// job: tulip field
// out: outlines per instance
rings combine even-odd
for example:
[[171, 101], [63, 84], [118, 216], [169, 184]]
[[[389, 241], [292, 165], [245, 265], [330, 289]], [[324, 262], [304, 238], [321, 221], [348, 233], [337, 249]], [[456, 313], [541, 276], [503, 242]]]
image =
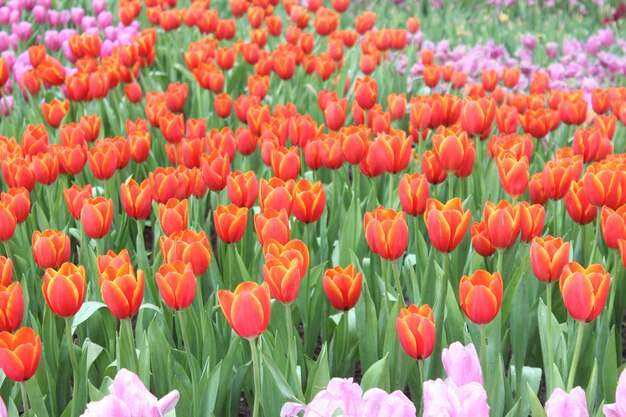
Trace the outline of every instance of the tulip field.
[[615, 0], [78, 0], [0, 0], [0, 417], [336, 417], [626, 417], [626, 2]]

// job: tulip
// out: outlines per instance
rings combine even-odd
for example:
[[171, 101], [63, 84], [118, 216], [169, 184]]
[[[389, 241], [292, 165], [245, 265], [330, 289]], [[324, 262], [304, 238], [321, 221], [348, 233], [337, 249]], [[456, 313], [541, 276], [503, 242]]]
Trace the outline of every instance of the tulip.
[[561, 388], [556, 388], [550, 396], [545, 405], [545, 409], [547, 417], [565, 417], [569, 416], [584, 417], [589, 417], [588, 407], [587, 406], [586, 395], [584, 391], [581, 387], [576, 387], [569, 392], [569, 394]]
[[228, 176], [230, 173], [230, 159], [228, 155], [223, 155], [217, 150], [213, 150], [211, 153], [202, 155], [201, 160], [202, 176], [204, 181], [208, 188], [214, 191], [221, 191], [226, 185]]
[[248, 219], [248, 207], [239, 207], [233, 204], [226, 206], [218, 205], [213, 213], [215, 230], [219, 239], [226, 243], [234, 243], [239, 241], [245, 233]]
[[569, 260], [570, 242], [565, 242], [560, 238], [555, 238], [551, 236], [547, 236], [546, 238], [534, 237], [530, 249], [530, 254], [531, 266], [536, 278], [543, 282], [550, 283], [559, 279], [562, 271]]
[[120, 197], [123, 209], [128, 216], [134, 219], [139, 220], [147, 219], [150, 215], [152, 204], [152, 196], [148, 178], [139, 185], [134, 179], [130, 178], [120, 186]]
[[524, 201], [519, 203], [518, 204], [520, 216], [520, 240], [523, 242], [530, 242], [535, 237], [541, 235], [544, 227], [545, 217], [545, 209], [542, 205], [538, 204], [531, 205]]
[[603, 412], [606, 417], [622, 417], [626, 416], [626, 372], [622, 371], [620, 375], [615, 395], [616, 403], [606, 404], [603, 408]]
[[129, 102], [133, 103], [137, 103], [141, 100], [143, 95], [141, 85], [137, 82], [133, 82], [128, 84], [124, 85], [124, 89], [125, 95]]
[[52, 312], [57, 315], [66, 318], [71, 317], [77, 313], [83, 304], [86, 288], [86, 269], [82, 266], [77, 266], [69, 262], [64, 262], [59, 269], [48, 268], [45, 272], [43, 277], [44, 281], [42, 287], [42, 291], [46, 302]]
[[428, 305], [418, 306], [411, 304], [406, 308], [402, 308], [396, 321], [396, 326], [400, 342], [405, 352], [414, 359], [419, 360], [425, 359], [432, 354], [435, 345], [436, 333], [432, 309]]
[[511, 134], [517, 132], [518, 122], [518, 112], [516, 108], [512, 106], [505, 106], [500, 107], [496, 109], [496, 116], [495, 118], [497, 127], [501, 134]]
[[141, 163], [147, 160], [150, 152], [151, 142], [151, 134], [146, 131], [138, 131], [129, 134], [128, 138], [130, 149], [130, 155], [133, 160], [138, 163]]
[[284, 181], [279, 178], [274, 177], [269, 180], [261, 179], [259, 190], [259, 201], [262, 213], [267, 208], [271, 208], [277, 211], [285, 210], [289, 216], [292, 210], [293, 202], [293, 192], [295, 185], [293, 180]]
[[433, 135], [433, 150], [437, 158], [442, 169], [449, 174], [461, 170], [465, 160], [470, 160], [473, 166], [475, 151], [474, 143], [468, 139], [467, 133], [464, 131], [459, 134], [451, 130], [444, 130], [443, 132]]
[[304, 277], [308, 269], [310, 261], [310, 257], [308, 248], [304, 242], [300, 240], [291, 240], [284, 244], [283, 244], [274, 239], [270, 239], [262, 245], [266, 261], [275, 258], [285, 258], [296, 261], [299, 269], [300, 279]]
[[405, 94], [389, 94], [387, 98], [388, 110], [391, 115], [392, 119], [399, 120], [403, 119], [406, 113], [406, 109], [407, 103]]
[[589, 322], [594, 320], [602, 311], [605, 305], [608, 295], [610, 283], [610, 276], [601, 265], [597, 264], [590, 265], [586, 269], [576, 262], [569, 262], [563, 269], [561, 274], [559, 283], [565, 306], [572, 318], [581, 322]]
[[602, 208], [600, 222], [602, 232], [604, 240], [608, 248], [613, 249], [618, 248], [618, 239], [626, 239], [626, 206], [623, 206], [616, 210], [612, 210], [610, 207], [603, 206]]
[[158, 207], [159, 215], [159, 222], [166, 236], [170, 236], [174, 232], [185, 230], [187, 228], [188, 218], [188, 200], [180, 200], [172, 198], [165, 204], [160, 203]]
[[41, 269], [54, 268], [58, 268], [70, 259], [70, 255], [71, 245], [69, 236], [57, 230], [46, 230], [42, 232], [36, 230], [32, 236], [32, 251], [35, 262]]
[[387, 209], [380, 207], [371, 212], [366, 212], [364, 218], [364, 229], [368, 245], [372, 251], [387, 260], [396, 260], [401, 257], [406, 249], [408, 242], [408, 226], [403, 212], [397, 212], [392, 209]]
[[22, 382], [31, 378], [37, 370], [40, 360], [42, 347], [40, 338], [31, 327], [23, 327], [13, 334], [6, 331], [0, 332], [0, 366], [8, 378], [16, 382]]
[[490, 239], [489, 233], [485, 224], [485, 222], [477, 222], [472, 224], [471, 229], [471, 239], [472, 245], [476, 252], [480, 255], [484, 257], [490, 256], [494, 253], [496, 249], [493, 245]]
[[183, 171], [170, 167], [166, 168], [160, 167], [154, 171], [149, 173], [149, 183], [153, 199], [158, 203], [166, 203], [172, 198], [184, 199], [188, 197], [190, 193], [188, 193], [190, 189], [189, 178]]
[[7, 205], [9, 209], [15, 216], [18, 224], [23, 222], [27, 219], [31, 209], [31, 200], [29, 191], [23, 187], [16, 188], [11, 188], [6, 192], [0, 192], [0, 201]]
[[339, 130], [344, 124], [347, 112], [347, 99], [345, 98], [340, 100], [330, 100], [326, 105], [323, 110], [325, 118], [326, 123], [331, 130]]
[[438, 184], [444, 181], [447, 177], [446, 171], [442, 168], [439, 160], [436, 154], [431, 150], [426, 150], [422, 155], [421, 159], [422, 167], [422, 171], [430, 184]]
[[475, 100], [466, 98], [461, 111], [461, 123], [464, 130], [468, 132], [468, 134], [481, 136], [491, 130], [491, 126], [494, 120], [496, 107], [493, 98], [488, 97], [484, 97]]
[[49, 153], [41, 153], [33, 157], [33, 172], [36, 180], [43, 185], [48, 185], [54, 182], [58, 178], [59, 172], [59, 161], [57, 153], [47, 152]]
[[355, 267], [352, 264], [345, 268], [339, 266], [326, 270], [322, 279], [322, 284], [325, 292], [329, 300], [333, 307], [339, 310], [347, 311], [356, 305], [361, 294], [363, 277], [361, 272], [357, 272]]
[[22, 287], [20, 282], [9, 283], [8, 286], [0, 285], [0, 331], [14, 332], [21, 324], [23, 319], [24, 309], [24, 303]]
[[197, 278], [205, 273], [209, 266], [212, 256], [210, 245], [207, 236], [203, 231], [197, 232], [189, 230], [175, 232], [169, 237], [162, 236], [159, 243], [164, 263], [173, 263], [180, 260], [186, 263], [191, 263], [194, 274]]
[[399, 198], [403, 211], [409, 215], [414, 216], [422, 215], [426, 208], [426, 203], [430, 194], [427, 178], [422, 174], [414, 173], [412, 174], [403, 174], [399, 183], [398, 190]]
[[42, 103], [41, 109], [45, 119], [49, 126], [56, 128], [60, 125], [61, 121], [69, 110], [70, 105], [68, 100], [59, 101], [57, 100], [53, 100], [49, 103]]
[[11, 284], [13, 277], [13, 263], [10, 257], [0, 256], [0, 285], [7, 287]]
[[159, 118], [159, 125], [161, 132], [164, 138], [167, 142], [176, 144], [180, 142], [184, 136], [185, 131], [184, 120], [184, 115], [180, 114], [176, 115], [172, 113], [166, 111], [164, 115]]
[[90, 168], [94, 177], [100, 180], [107, 180], [113, 177], [117, 168], [118, 163], [119, 153], [116, 147], [111, 145], [107, 142], [101, 142], [89, 150], [87, 155]]
[[220, 306], [228, 322], [236, 333], [240, 336], [247, 339], [254, 339], [265, 331], [269, 323], [271, 307], [270, 302], [270, 295], [267, 283], [260, 285], [254, 282], [245, 282], [238, 285], [234, 292], [223, 290], [218, 290], [218, 298]]
[[298, 296], [301, 279], [299, 263], [296, 259], [292, 259], [285, 257], [273, 257], [265, 261], [262, 269], [265, 282], [269, 289], [271, 296], [278, 301], [285, 304], [291, 304]]
[[35, 184], [35, 178], [31, 161], [17, 156], [16, 157], [2, 161], [2, 174], [7, 185], [11, 188], [23, 187], [30, 191], [34, 190]]
[[380, 164], [381, 168], [384, 172], [397, 173], [407, 168], [411, 160], [411, 140], [406, 135], [404, 131], [395, 130], [387, 134], [381, 133], [377, 135], [368, 152], [368, 157], [373, 158], [373, 163]]
[[285, 181], [297, 178], [300, 170], [300, 158], [298, 148], [294, 147], [288, 148], [281, 146], [271, 150], [270, 158], [272, 173], [277, 177]]
[[137, 313], [141, 305], [144, 293], [144, 273], [140, 269], [136, 274], [130, 264], [126, 262], [118, 270], [111, 266], [107, 267], [100, 275], [100, 286], [103, 300], [113, 315], [120, 320], [128, 319]]
[[484, 387], [475, 381], [458, 387], [450, 377], [444, 381], [440, 379], [426, 381], [423, 385], [424, 408], [423, 417], [436, 417], [443, 416], [466, 417], [488, 417], [490, 409], [487, 400], [487, 394]]
[[293, 192], [293, 213], [295, 218], [304, 223], [311, 223], [316, 221], [322, 216], [326, 203], [326, 195], [325, 190], [321, 181], [313, 183], [304, 178], [296, 182]]
[[15, 232], [16, 228], [17, 220], [15, 216], [6, 203], [0, 201], [0, 241], [7, 241], [12, 237]]
[[490, 322], [498, 315], [502, 301], [503, 287], [502, 278], [499, 272], [490, 273], [484, 270], [478, 270], [470, 276], [462, 276], [459, 287], [459, 296], [461, 308], [469, 319], [476, 324], [485, 324]]
[[378, 87], [377, 81], [367, 76], [363, 78], [357, 78], [356, 83], [354, 88], [354, 92], [355, 98], [360, 107], [366, 110], [372, 108], [376, 104]]
[[171, 264], [164, 264], [160, 266], [155, 276], [158, 289], [166, 305], [175, 310], [182, 310], [190, 306], [196, 293], [196, 279], [191, 264], [178, 261]]
[[566, 211], [572, 220], [582, 225], [590, 223], [597, 217], [597, 208], [590, 203], [583, 180], [574, 183], [573, 181], [564, 199]]
[[477, 352], [473, 344], [469, 344], [465, 346], [458, 342], [454, 342], [449, 347], [442, 350], [442, 362], [448, 378], [458, 386], [462, 386], [473, 383], [484, 385], [483, 374]]
[[617, 209], [626, 203], [626, 172], [614, 165], [603, 166], [595, 167], [591, 165], [583, 177], [582, 182], [584, 186], [584, 190], [589, 202], [595, 206], [607, 206], [613, 210]]
[[548, 198], [553, 200], [557, 200], [565, 197], [572, 182], [578, 180], [575, 164], [570, 160], [565, 159], [558, 161], [548, 161], [545, 165], [543, 171], [543, 183], [544, 189]]
[[81, 188], [77, 184], [73, 184], [71, 188], [64, 189], [63, 193], [66, 204], [69, 212], [72, 217], [79, 220], [81, 211], [87, 199], [92, 198], [92, 187], [90, 183]]
[[581, 99], [572, 101], [568, 100], [564, 100], [559, 109], [560, 117], [563, 122], [567, 124], [580, 124], [584, 122], [587, 116], [587, 102]]
[[283, 244], [289, 240], [290, 234], [290, 229], [288, 215], [284, 210], [278, 211], [271, 209], [269, 209], [262, 213], [255, 214], [254, 219], [254, 226], [261, 245], [270, 239], [274, 239]]
[[527, 157], [522, 155], [521, 159], [516, 158], [514, 154], [508, 151], [498, 154], [496, 161], [501, 183], [505, 191], [515, 199], [519, 198], [525, 191], [529, 181], [529, 166]]
[[471, 218], [471, 212], [468, 210], [464, 212], [459, 198], [455, 198], [444, 204], [435, 199], [431, 198], [427, 200], [424, 217], [427, 227], [429, 237], [434, 247], [441, 252], [450, 252], [454, 250], [463, 239], [469, 225]]
[[167, 108], [172, 112], [176, 113], [182, 111], [183, 108], [187, 99], [188, 91], [188, 84], [176, 82], [168, 86], [165, 93], [165, 97]]
[[490, 241], [496, 249], [505, 249], [513, 245], [519, 233], [520, 227], [520, 214], [518, 206], [512, 206], [507, 200], [502, 200], [496, 205], [489, 201], [486, 202], [483, 211], [483, 221], [486, 227]]
[[111, 227], [113, 215], [113, 201], [110, 199], [107, 200], [102, 197], [98, 197], [94, 198], [87, 198], [80, 212], [80, 220], [87, 235], [94, 239], [99, 239], [105, 236]]
[[232, 203], [240, 207], [244, 207], [251, 208], [256, 201], [258, 194], [258, 182], [254, 171], [249, 171], [245, 173], [238, 171], [233, 171], [227, 178], [227, 190], [229, 198]]

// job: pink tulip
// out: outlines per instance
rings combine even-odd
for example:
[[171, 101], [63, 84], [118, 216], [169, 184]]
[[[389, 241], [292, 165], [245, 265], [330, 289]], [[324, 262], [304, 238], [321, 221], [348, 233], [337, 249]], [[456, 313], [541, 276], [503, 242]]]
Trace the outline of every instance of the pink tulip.
[[80, 417], [103, 417], [107, 416], [126, 417], [132, 417], [128, 406], [120, 399], [114, 396], [108, 395], [101, 400], [92, 402], [88, 404], [84, 414]]
[[576, 387], [569, 392], [569, 394], [562, 389], [556, 388], [546, 403], [545, 410], [548, 417], [589, 417], [586, 400], [585, 391], [580, 387]]
[[8, 417], [8, 412], [4, 401], [0, 398], [0, 417]]
[[484, 385], [482, 372], [478, 355], [473, 344], [465, 346], [458, 342], [454, 342], [449, 348], [443, 349], [442, 354], [442, 361], [447, 375], [458, 387], [469, 383], [474, 382]]
[[79, 7], [74, 7], [70, 9], [70, 10], [72, 22], [76, 25], [80, 25], [81, 21], [85, 14], [85, 12], [83, 8]]
[[159, 400], [147, 389], [137, 375], [125, 369], [121, 369], [118, 373], [109, 389], [110, 394], [122, 400], [129, 408], [131, 417], [152, 417], [163, 416], [173, 409], [178, 401], [179, 397], [179, 392], [175, 390], [171, 392]]
[[92, 3], [93, 10], [95, 15], [98, 15], [105, 10], [106, 4], [106, 0], [93, 0]]
[[626, 370], [621, 373], [618, 384], [615, 396], [617, 402], [610, 404], [608, 404], [603, 407], [603, 411], [606, 417], [626, 417]]
[[424, 408], [423, 417], [488, 417], [490, 408], [487, 402], [487, 395], [483, 386], [475, 381], [461, 386], [457, 386], [452, 379], [449, 378], [444, 381], [440, 379], [426, 381], [423, 385], [423, 390]]

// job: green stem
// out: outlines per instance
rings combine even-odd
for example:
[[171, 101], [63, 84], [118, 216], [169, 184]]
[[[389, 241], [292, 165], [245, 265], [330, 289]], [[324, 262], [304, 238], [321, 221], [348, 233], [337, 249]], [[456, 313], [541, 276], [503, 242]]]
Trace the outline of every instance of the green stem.
[[454, 195], [454, 183], [453, 181], [454, 177], [453, 175], [449, 173], [448, 176], [447, 180], [448, 194], [446, 200], [448, 200], [448, 201], [452, 199]]
[[251, 352], [253, 365], [254, 383], [254, 400], [252, 417], [260, 417], [259, 411], [261, 391], [260, 370], [260, 359], [257, 348], [256, 343], [256, 339], [249, 339], [250, 344], [251, 348]]
[[[423, 360], [420, 359], [416, 362], [418, 362], [418, 366], [420, 378], [420, 382], [422, 386], [422, 388], [425, 382], [424, 365]], [[423, 394], [420, 403], [420, 411], [418, 415], [422, 415], [424, 403]]]
[[295, 383], [299, 393], [302, 393], [301, 382], [300, 377], [298, 373], [297, 358], [297, 348], [295, 342], [293, 331], [293, 325], [294, 325], [292, 317], [291, 304], [284, 304], [286, 315], [285, 313], [287, 331], [288, 343], [288, 348], [290, 365], [292, 370]]
[[5, 257], [8, 258], [12, 259], [9, 242], [10, 241], [6, 240], [2, 242], [5, 250]]
[[[178, 313], [179, 323], [181, 330], [182, 340], [182, 344], [181, 348], [184, 348], [189, 368], [190, 376], [192, 379], [197, 378], [193, 364], [192, 359], [192, 352], [196, 350], [191, 350], [191, 345], [192, 341], [188, 333], [187, 328], [188, 330], [187, 322], [184, 316], [185, 314], [185, 310], [179, 310]], [[196, 391], [195, 384], [191, 384], [192, 394], [193, 401], [191, 405], [192, 409], [192, 414], [195, 415], [196, 411], [195, 409], [196, 405]]]
[[498, 250], [498, 257], [497, 261], [496, 272], [499, 272], [502, 277], [503, 270], [505, 268], [503, 267], [504, 261], [504, 256], [505, 250]]
[[575, 347], [574, 354], [570, 368], [570, 371], [568, 376], [567, 389], [568, 393], [573, 387], [573, 386], [580, 356], [584, 334], [585, 323], [581, 323], [579, 322], [578, 326], [579, 326], [577, 339]]
[[25, 385], [25, 381], [23, 381], [19, 383], [21, 392], [23, 408], [23, 416], [28, 416], [29, 414], [30, 409], [27, 392]]
[[394, 174], [388, 174], [390, 175], [389, 184], [389, 192], [387, 208], [392, 208], [394, 197]]
[[397, 261], [388, 261], [390, 262], [394, 278], [394, 282], [395, 282], [398, 299], [402, 300], [402, 305], [405, 306], [404, 294], [400, 279], [399, 274], [397, 263]]
[[552, 333], [551, 329], [552, 319], [552, 283], [547, 283], [546, 286], [547, 315], [547, 363], [549, 368], [546, 371], [546, 395], [549, 397], [553, 390], [554, 382], [554, 374], [553, 369], [554, 355], [552, 343]]
[[[448, 286], [448, 280], [451, 273], [451, 268], [450, 253], [442, 253], [443, 261], [443, 275], [440, 281], [435, 302], [434, 314], [436, 333], [436, 339], [435, 348], [438, 357], [441, 351], [444, 330], [443, 326], [444, 320], [446, 299]], [[435, 368], [434, 366], [429, 366], [429, 377], [434, 376]]]
[[595, 254], [597, 249], [597, 242], [599, 237], [599, 233], [601, 229], [601, 216], [598, 215], [596, 221], [595, 230], [595, 234], [592, 246], [592, 249], [590, 257], [588, 259], [591, 264], [595, 258]]
[[[137, 360], [135, 346], [134, 336], [132, 327], [132, 323], [130, 318], [121, 320], [120, 336], [120, 340], [118, 343], [118, 350], [120, 350], [121, 359], [125, 362], [128, 361], [128, 363], [122, 364], [118, 363], [118, 371], [125, 366], [128, 366], [129, 370], [135, 373], [137, 372]], [[125, 353], [119, 345], [123, 341], [126, 346], [122, 346], [126, 351]], [[126, 358], [122, 357], [126, 354], [128, 357]]]
[[72, 368], [76, 373], [78, 370], [78, 364], [75, 353], [74, 348], [74, 342], [71, 328], [72, 324], [72, 318], [66, 318], [65, 321], [66, 326], [65, 327], [65, 331], [68, 344], [69, 354]]
[[488, 374], [487, 369], [487, 345], [486, 328], [485, 330], [486, 325], [480, 325], [481, 347], [481, 353], [480, 358], [481, 366], [483, 374], [484, 382], [485, 386], [487, 386], [486, 375]]

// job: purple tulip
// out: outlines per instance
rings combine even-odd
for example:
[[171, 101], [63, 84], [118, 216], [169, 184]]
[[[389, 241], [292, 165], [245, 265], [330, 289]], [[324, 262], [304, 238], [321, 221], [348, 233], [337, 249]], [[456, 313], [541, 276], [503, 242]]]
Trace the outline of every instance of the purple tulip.
[[521, 36], [521, 41], [524, 47], [525, 48], [529, 50], [534, 50], [537, 45], [537, 39], [534, 35], [530, 34], [525, 34]]
[[576, 387], [569, 392], [569, 394], [562, 389], [556, 388], [546, 403], [545, 410], [548, 417], [589, 417], [586, 400], [585, 391], [580, 387]]
[[555, 42], [548, 42], [546, 45], [545, 50], [546, 56], [547, 56], [552, 59], [556, 58], [558, 55], [559, 51], [559, 47], [557, 43]]
[[85, 14], [85, 12], [83, 8], [79, 7], [74, 7], [70, 9], [71, 19], [73, 23], [73, 24], [77, 26], [81, 24], [81, 21]]
[[[9, 116], [14, 104], [14, 100], [12, 96], [4, 96], [0, 98], [0, 114], [2, 114], [6, 116]], [[4, 417], [3, 416], [1, 412], [2, 411], [0, 408], [0, 417]], [[8, 414], [4, 414], [5, 417]]]
[[98, 15], [105, 10], [106, 4], [106, 0], [93, 0], [92, 3], [93, 10], [95, 15]]
[[622, 371], [619, 380], [615, 396], [617, 402], [605, 405], [603, 408], [604, 415], [607, 417], [626, 417], [626, 371]]
[[473, 343], [464, 347], [460, 342], [455, 342], [448, 348], [443, 349], [442, 354], [442, 361], [448, 377], [458, 386], [464, 385], [469, 383], [474, 382], [484, 385], [482, 372], [478, 355]]
[[96, 19], [94, 16], [84, 16], [81, 21], [81, 27], [83, 31], [87, 31], [88, 29], [92, 27], [96, 27], [97, 24]]
[[11, 49], [16, 50], [17, 50], [19, 45], [20, 39], [19, 37], [16, 33], [12, 33], [9, 37], [9, 44]]
[[101, 13], [97, 16], [97, 21], [98, 27], [102, 29], [106, 27], [111, 25], [113, 20], [113, 16], [111, 12], [106, 11]]
[[48, 22], [51, 27], [55, 27], [60, 25], [61, 21], [59, 12], [55, 10], [49, 10], [48, 15]]
[[423, 417], [488, 417], [490, 408], [487, 402], [487, 395], [483, 386], [476, 382], [472, 382], [459, 387], [449, 378], [445, 381], [440, 379], [427, 381], [423, 384], [423, 390], [424, 408]]
[[113, 41], [117, 40], [118, 32], [117, 28], [112, 26], [108, 26], [104, 28], [105, 38], [111, 41]]
[[46, 48], [51, 49], [49, 50], [55, 51], [59, 50], [61, 47], [61, 40], [60, 42], [59, 32], [58, 32], [54, 30], [48, 30], [47, 32], [46, 30], [44, 37]]
[[611, 29], [607, 28], [608, 29], [603, 29], [598, 31], [598, 36], [600, 39], [603, 47], [609, 47], [613, 44], [614, 40], [614, 35]]
[[38, 5], [33, 8], [32, 13], [35, 20], [38, 24], [44, 24], [46, 20], [47, 14], [47, 9], [40, 5]]
[[11, 29], [13, 34], [17, 35], [19, 39], [24, 41], [29, 39], [32, 33], [32, 25], [28, 22], [23, 21], [23, 22], [16, 23], [11, 25]]
[[0, 31], [0, 52], [7, 50], [9, 47], [9, 36], [6, 32], [2, 31]]
[[593, 35], [592, 34], [587, 41], [586, 46], [587, 50], [591, 55], [596, 56], [600, 50], [602, 46], [602, 40], [599, 36]]

